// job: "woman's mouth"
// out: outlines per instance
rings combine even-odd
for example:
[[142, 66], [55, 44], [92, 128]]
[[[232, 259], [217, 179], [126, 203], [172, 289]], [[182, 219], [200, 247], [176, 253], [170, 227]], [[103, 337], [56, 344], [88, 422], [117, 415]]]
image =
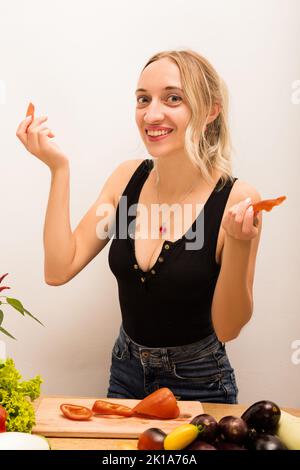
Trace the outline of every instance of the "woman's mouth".
[[146, 134], [148, 138], [149, 141], [153, 142], [161, 140], [167, 138], [173, 131], [173, 129], [172, 129], [166, 133], [165, 132], [160, 135], [155, 136], [151, 135], [149, 135], [147, 130], [146, 129]]

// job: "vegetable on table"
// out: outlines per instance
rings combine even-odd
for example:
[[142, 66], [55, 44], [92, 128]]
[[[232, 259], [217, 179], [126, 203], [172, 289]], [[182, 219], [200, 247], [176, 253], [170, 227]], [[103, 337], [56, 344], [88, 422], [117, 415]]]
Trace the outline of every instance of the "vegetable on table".
[[0, 433], [5, 432], [6, 430], [6, 419], [7, 415], [6, 411], [4, 407], [0, 405]]
[[0, 364], [0, 405], [5, 409], [7, 414], [6, 419], [6, 431], [14, 431], [30, 433], [35, 422], [35, 414], [33, 406], [28, 399], [32, 401], [39, 397], [40, 393], [40, 387], [42, 380], [39, 375], [32, 379], [27, 381], [21, 381], [22, 377], [15, 367], [14, 362], [10, 357], [4, 363]]
[[108, 415], [118, 415], [122, 416], [129, 417], [133, 415], [133, 410], [130, 408], [126, 406], [117, 404], [102, 400], [96, 400], [92, 408], [92, 410], [94, 414]]
[[61, 403], [60, 408], [65, 417], [72, 420], [77, 420], [81, 421], [84, 420], [88, 420], [92, 417], [93, 413], [92, 412], [89, 408], [82, 406], [70, 404], [62, 404]]
[[157, 390], [146, 397], [137, 404], [133, 409], [134, 414], [145, 415], [151, 417], [155, 417], [161, 419], [175, 419], [179, 417], [180, 411], [175, 397], [171, 390], [166, 387], [164, 387]]
[[297, 417], [285, 411], [281, 410], [281, 414], [277, 428], [275, 432], [277, 436], [286, 447], [290, 450], [300, 450], [300, 417]]
[[182, 424], [169, 433], [164, 440], [164, 450], [182, 450], [194, 441], [197, 437], [199, 433], [199, 428], [197, 425], [189, 424]]
[[164, 440], [167, 434], [165, 432], [158, 428], [149, 428], [143, 432], [139, 437], [138, 444], [138, 449], [141, 450], [164, 450]]
[[51, 450], [50, 445], [48, 440], [43, 436], [38, 435], [19, 432], [6, 432], [1, 434], [0, 435], [0, 450]]

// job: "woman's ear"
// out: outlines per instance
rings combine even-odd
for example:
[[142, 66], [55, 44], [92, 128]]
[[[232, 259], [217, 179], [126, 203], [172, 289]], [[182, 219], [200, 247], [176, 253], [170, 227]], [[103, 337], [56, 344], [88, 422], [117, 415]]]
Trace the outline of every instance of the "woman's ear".
[[215, 103], [211, 112], [207, 120], [207, 124], [208, 124], [216, 119], [216, 118], [219, 114], [221, 110], [221, 105], [219, 103]]

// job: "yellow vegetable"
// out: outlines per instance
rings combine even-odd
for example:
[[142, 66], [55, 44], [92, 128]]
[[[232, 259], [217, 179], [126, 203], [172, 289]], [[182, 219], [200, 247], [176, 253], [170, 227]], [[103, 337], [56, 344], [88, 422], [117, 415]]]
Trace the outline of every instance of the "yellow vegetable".
[[286, 412], [281, 410], [281, 415], [276, 433], [276, 434], [282, 442], [290, 450], [300, 450], [300, 417], [297, 417]]
[[199, 433], [199, 428], [192, 424], [183, 424], [172, 431], [165, 437], [164, 444], [164, 450], [180, 450], [185, 448], [195, 440]]

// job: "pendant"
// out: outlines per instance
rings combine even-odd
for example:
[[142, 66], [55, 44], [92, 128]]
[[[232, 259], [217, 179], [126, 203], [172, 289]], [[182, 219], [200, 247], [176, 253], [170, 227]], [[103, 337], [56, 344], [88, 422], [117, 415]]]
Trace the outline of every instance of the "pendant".
[[164, 222], [160, 227], [159, 230], [160, 233], [165, 233], [167, 230]]

